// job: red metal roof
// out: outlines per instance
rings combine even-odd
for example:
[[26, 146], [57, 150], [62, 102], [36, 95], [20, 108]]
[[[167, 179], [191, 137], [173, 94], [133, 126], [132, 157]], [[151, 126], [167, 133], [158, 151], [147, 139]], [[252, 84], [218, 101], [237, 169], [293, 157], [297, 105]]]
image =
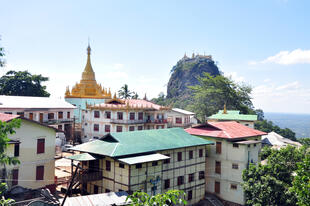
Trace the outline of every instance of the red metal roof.
[[250, 128], [234, 121], [227, 121], [225, 122], [208, 122], [207, 124], [201, 125], [191, 128], [185, 129], [185, 131], [192, 135], [197, 135], [202, 136], [213, 137], [229, 139], [241, 138], [257, 136], [266, 135], [266, 133], [261, 131]]
[[5, 122], [11, 121], [11, 120], [19, 117], [19, 115], [15, 115], [9, 114], [0, 113], [0, 121]]

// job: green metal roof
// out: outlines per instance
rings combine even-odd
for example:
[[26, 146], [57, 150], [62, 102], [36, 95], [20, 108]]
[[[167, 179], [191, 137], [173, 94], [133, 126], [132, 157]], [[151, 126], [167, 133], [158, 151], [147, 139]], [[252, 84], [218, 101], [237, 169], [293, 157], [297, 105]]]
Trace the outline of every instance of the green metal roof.
[[130, 165], [141, 163], [157, 161], [162, 160], [168, 159], [171, 157], [167, 156], [166, 156], [162, 154], [158, 154], [159, 153], [155, 154], [143, 155], [132, 157], [123, 158], [117, 159], [120, 161]]
[[213, 116], [208, 117], [208, 119], [227, 120], [234, 120], [239, 121], [237, 120], [244, 121], [257, 121], [257, 115], [250, 115], [240, 114], [240, 111], [238, 110], [227, 110], [227, 114], [223, 114], [223, 110], [220, 110], [217, 114], [211, 115]]
[[71, 149], [74, 150], [85, 152], [113, 157], [136, 154], [140, 153], [153, 152], [157, 151], [202, 145], [213, 144], [213, 142], [197, 137], [191, 135], [186, 132], [181, 128], [171, 128], [169, 129], [146, 130], [127, 132], [112, 133], [107, 135], [101, 140], [97, 140], [78, 145]]
[[88, 161], [97, 159], [95, 156], [87, 153], [81, 153], [83, 154], [79, 154], [65, 157], [67, 159], [69, 159], [79, 161]]

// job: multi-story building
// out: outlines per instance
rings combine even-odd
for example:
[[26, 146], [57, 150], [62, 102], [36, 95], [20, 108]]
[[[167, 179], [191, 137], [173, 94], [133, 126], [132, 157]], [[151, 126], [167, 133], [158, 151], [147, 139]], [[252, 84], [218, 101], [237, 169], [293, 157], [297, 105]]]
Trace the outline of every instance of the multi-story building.
[[266, 134], [266, 133], [253, 129], [233, 121], [229, 122], [210, 122], [206, 124], [186, 129], [185, 131], [192, 135], [195, 135], [215, 142], [207, 152], [206, 165], [206, 192], [215, 194], [216, 195], [230, 205], [245, 205], [245, 200], [244, 193], [242, 187], [242, 171], [247, 168], [250, 163], [256, 163], [260, 162], [259, 154], [261, 147], [261, 136]]
[[115, 98], [108, 100], [104, 103], [95, 105], [87, 105], [85, 110], [83, 110], [82, 115], [82, 141], [85, 142], [91, 139], [97, 139], [108, 133], [113, 132], [121, 132], [141, 130], [158, 129], [162, 129], [167, 128], [167, 112], [170, 108], [157, 105], [153, 103], [146, 100], [134, 99], [128, 99], [124, 100]]
[[20, 164], [12, 165], [0, 166], [2, 170], [1, 175], [3, 179], [7, 180], [9, 188], [13, 186], [18, 185], [26, 188], [35, 189], [47, 187], [53, 192], [55, 188], [54, 182], [55, 160], [55, 137], [56, 129], [52, 127], [39, 123], [39, 122], [27, 119], [18, 115], [13, 115], [0, 113], [0, 121], [5, 122], [9, 122], [15, 119], [20, 119], [21, 123], [20, 128], [15, 128], [15, 134], [7, 135], [10, 141], [6, 151], [6, 154], [11, 157], [16, 157], [20, 162]]
[[167, 113], [168, 119], [167, 117], [168, 122], [168, 126], [169, 128], [174, 127], [178, 127], [187, 128], [198, 123], [198, 121], [196, 117], [195, 118], [195, 113], [181, 109], [177, 108], [173, 108]]
[[243, 125], [247, 126], [251, 128], [254, 128], [254, 124], [256, 120], [257, 122], [257, 115], [242, 114], [241, 115], [239, 110], [226, 110], [226, 106], [224, 106], [224, 110], [220, 110], [217, 114], [211, 115], [213, 116], [208, 117], [208, 122], [212, 122], [227, 121], [235, 121]]
[[141, 190], [151, 195], [168, 191], [166, 190], [176, 189], [183, 190], [187, 195], [188, 204], [193, 204], [204, 198], [205, 192], [205, 172], [206, 164], [205, 157], [207, 146], [213, 142], [190, 135], [180, 128], [170, 128], [172, 129], [149, 130], [115, 133], [110, 133], [104, 136], [103, 138], [75, 146], [73, 150], [83, 152], [79, 154], [67, 158], [80, 161], [83, 169], [79, 173], [79, 179], [82, 191], [92, 194], [114, 191], [114, 192], [123, 191], [130, 193], [134, 191]]
[[13, 96], [8, 96], [0, 95], [0, 113], [19, 115], [22, 117], [42, 123], [56, 128], [61, 131], [63, 131], [68, 139], [72, 139], [72, 132], [74, 116], [73, 112], [74, 112], [75, 107], [63, 100], [54, 98], [47, 97]]

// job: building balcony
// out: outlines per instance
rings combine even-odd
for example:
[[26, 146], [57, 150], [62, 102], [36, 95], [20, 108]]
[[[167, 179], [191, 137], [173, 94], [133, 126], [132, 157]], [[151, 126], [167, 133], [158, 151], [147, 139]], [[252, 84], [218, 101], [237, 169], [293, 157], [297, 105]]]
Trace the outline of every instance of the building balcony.
[[168, 123], [167, 119], [156, 119], [154, 120], [147, 120], [146, 123], [149, 124], [163, 124]]
[[68, 118], [64, 119], [47, 119], [43, 120], [43, 123], [48, 124], [52, 124], [65, 123], [69, 123], [73, 122], [73, 118]]
[[115, 119], [111, 119], [111, 123], [118, 124], [141, 124], [145, 123], [145, 120], [125, 120]]
[[84, 172], [78, 175], [78, 180], [82, 183], [90, 182], [91, 181], [95, 181], [102, 180], [103, 177], [102, 172], [103, 171], [95, 172], [84, 171]]

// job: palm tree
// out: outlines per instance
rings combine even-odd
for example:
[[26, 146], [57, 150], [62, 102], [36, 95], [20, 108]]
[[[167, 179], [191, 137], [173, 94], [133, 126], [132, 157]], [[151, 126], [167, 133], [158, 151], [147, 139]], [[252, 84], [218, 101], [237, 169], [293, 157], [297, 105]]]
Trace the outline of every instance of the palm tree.
[[139, 93], [133, 92], [133, 94], [131, 98], [134, 99], [138, 99], [138, 94]]
[[122, 99], [127, 99], [132, 97], [133, 93], [134, 92], [132, 92], [128, 89], [128, 85], [126, 83], [125, 85], [121, 87], [121, 88], [118, 92], [119, 97], [124, 98]]

